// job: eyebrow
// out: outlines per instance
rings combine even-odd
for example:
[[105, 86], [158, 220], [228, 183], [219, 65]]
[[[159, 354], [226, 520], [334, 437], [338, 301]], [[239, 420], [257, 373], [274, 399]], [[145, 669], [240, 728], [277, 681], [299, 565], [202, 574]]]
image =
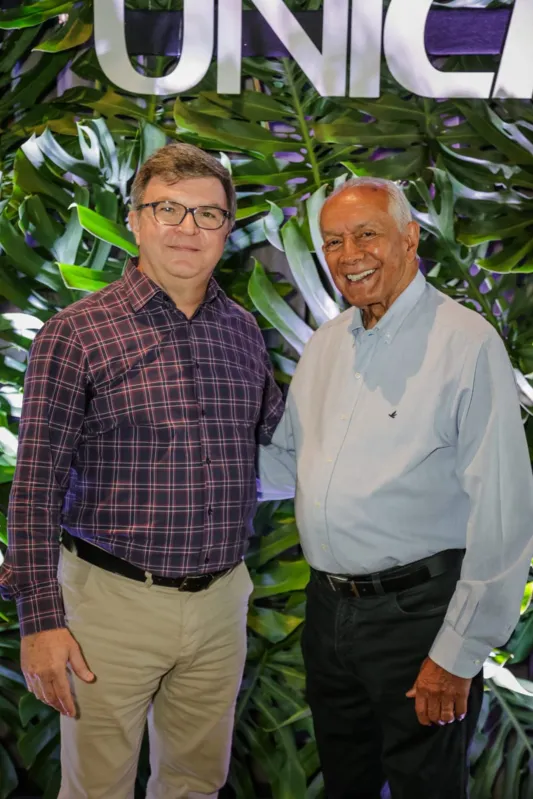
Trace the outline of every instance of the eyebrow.
[[[210, 202], [208, 203], [201, 203], [194, 207], [212, 207], [217, 208], [221, 210], [228, 210], [216, 202]], [[150, 202], [156, 203], [161, 202], [170, 202], [177, 203], [186, 207], [185, 203], [175, 199], [173, 200], [167, 197], [156, 199]]]
[[[354, 231], [350, 231], [352, 232], [356, 231], [362, 228], [368, 227], [379, 228], [379, 223], [375, 222], [365, 221], [355, 226]], [[338, 231], [326, 230], [322, 230], [323, 235], [330, 235], [341, 236], [345, 234], [339, 233]]]

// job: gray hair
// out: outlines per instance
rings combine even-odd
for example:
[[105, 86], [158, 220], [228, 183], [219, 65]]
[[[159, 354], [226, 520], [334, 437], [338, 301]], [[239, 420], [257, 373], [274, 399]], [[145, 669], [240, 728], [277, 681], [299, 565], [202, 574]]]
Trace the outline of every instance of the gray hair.
[[325, 201], [323, 207], [335, 196], [351, 188], [356, 188], [368, 186], [377, 189], [386, 191], [389, 197], [389, 213], [395, 220], [400, 231], [404, 232], [409, 222], [413, 220], [410, 205], [401, 188], [394, 182], [388, 179], [366, 176], [350, 178], [335, 188]]

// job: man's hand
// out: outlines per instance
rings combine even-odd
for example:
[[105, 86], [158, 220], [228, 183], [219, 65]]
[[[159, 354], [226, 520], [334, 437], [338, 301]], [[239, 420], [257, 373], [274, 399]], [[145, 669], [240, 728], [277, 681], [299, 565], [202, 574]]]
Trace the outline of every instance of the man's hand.
[[76, 710], [67, 675], [67, 664], [80, 679], [86, 682], [92, 682], [95, 678], [85, 662], [79, 646], [69, 631], [65, 628], [39, 632], [22, 638], [21, 647], [21, 664], [28, 688], [40, 700], [53, 707], [66, 716], [75, 717]]
[[467, 703], [472, 680], [454, 675], [444, 669], [429, 658], [425, 658], [414, 685], [405, 696], [415, 699], [415, 709], [419, 722], [423, 725], [452, 723], [455, 719], [462, 721], [467, 714]]

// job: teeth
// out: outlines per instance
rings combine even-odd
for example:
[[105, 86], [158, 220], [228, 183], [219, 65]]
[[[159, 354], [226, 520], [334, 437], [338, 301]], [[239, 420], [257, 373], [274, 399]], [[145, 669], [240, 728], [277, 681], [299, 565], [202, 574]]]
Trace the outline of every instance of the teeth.
[[376, 269], [371, 269], [359, 274], [348, 274], [347, 277], [351, 282], [358, 282], [364, 278], [374, 273]]

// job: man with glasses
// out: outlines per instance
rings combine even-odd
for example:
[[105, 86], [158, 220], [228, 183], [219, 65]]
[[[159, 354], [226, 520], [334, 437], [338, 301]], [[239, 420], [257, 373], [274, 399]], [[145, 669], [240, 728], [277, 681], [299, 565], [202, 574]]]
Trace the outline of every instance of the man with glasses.
[[8, 553], [0, 578], [4, 595], [16, 598], [22, 629], [22, 666], [30, 691], [61, 712], [62, 799], [125, 799], [132, 796], [139, 750], [147, 717], [151, 750], [151, 772], [147, 797], [216, 797], [227, 776], [234, 708], [244, 666], [246, 613], [252, 585], [243, 558], [256, 502], [255, 446], [269, 441], [283, 410], [260, 331], [253, 317], [228, 299], [212, 277], [235, 218], [235, 191], [228, 171], [213, 157], [187, 144], [173, 144], [159, 150], [142, 166], [133, 183], [130, 222], [140, 253], [117, 282], [65, 309], [44, 325], [34, 342], [26, 377], [18, 462], [10, 504]]

